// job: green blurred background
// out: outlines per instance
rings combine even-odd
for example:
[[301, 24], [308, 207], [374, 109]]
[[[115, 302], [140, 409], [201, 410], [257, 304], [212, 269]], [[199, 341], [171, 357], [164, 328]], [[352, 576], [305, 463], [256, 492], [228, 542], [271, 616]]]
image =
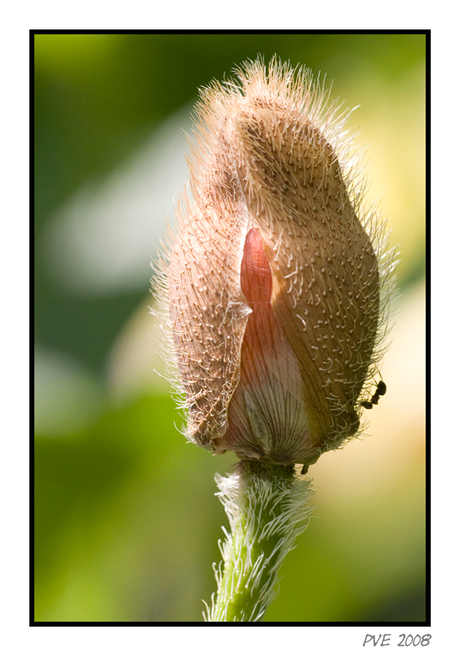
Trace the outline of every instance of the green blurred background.
[[186, 177], [184, 130], [190, 132], [190, 113], [198, 88], [231, 73], [234, 65], [262, 53], [266, 62], [274, 55], [325, 74], [347, 107], [359, 106], [349, 124], [362, 132], [357, 141], [368, 148], [370, 199], [382, 195], [379, 203], [392, 231], [391, 244], [400, 244], [399, 296], [392, 341], [381, 371], [389, 392], [371, 414], [367, 435], [337, 452], [326, 454], [310, 470], [316, 492], [314, 518], [283, 566], [280, 593], [266, 615], [266, 621], [361, 622], [425, 621], [425, 105], [426, 36], [419, 34], [168, 34], [36, 34], [34, 38], [35, 68], [35, 425], [35, 620], [40, 621], [201, 621], [204, 604], [216, 588], [211, 565], [220, 558], [217, 543], [227, 522], [215, 492], [214, 473], [229, 471], [236, 459], [231, 453], [219, 458], [186, 442], [175, 426], [182, 424], [165, 383], [152, 369], [162, 369], [157, 357], [149, 290], [150, 267], [167, 220], [174, 221], [174, 204]]

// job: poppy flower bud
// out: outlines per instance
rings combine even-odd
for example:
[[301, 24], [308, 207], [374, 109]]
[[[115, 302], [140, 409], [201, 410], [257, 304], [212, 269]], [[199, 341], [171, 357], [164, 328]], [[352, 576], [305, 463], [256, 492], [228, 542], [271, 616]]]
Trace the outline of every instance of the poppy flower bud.
[[198, 131], [189, 164], [191, 197], [185, 198], [179, 216], [180, 229], [169, 257], [167, 269], [167, 293], [175, 355], [187, 413], [187, 433], [191, 440], [217, 453], [232, 450], [242, 458], [282, 464], [312, 464], [322, 452], [336, 447], [359, 431], [361, 408], [360, 403], [367, 381], [374, 371], [384, 318], [385, 300], [382, 292], [391, 270], [390, 260], [381, 254], [381, 242], [374, 214], [360, 215], [361, 192], [350, 164], [350, 144], [343, 131], [344, 116], [336, 118], [337, 107], [328, 103], [328, 96], [303, 69], [296, 73], [273, 59], [267, 73], [260, 60], [239, 70], [239, 83], [215, 84], [205, 91], [197, 108]]

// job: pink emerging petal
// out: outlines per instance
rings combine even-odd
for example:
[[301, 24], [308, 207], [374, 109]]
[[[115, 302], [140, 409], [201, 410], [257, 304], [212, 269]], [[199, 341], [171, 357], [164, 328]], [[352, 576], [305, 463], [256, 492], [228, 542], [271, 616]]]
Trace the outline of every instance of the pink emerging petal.
[[229, 406], [229, 430], [218, 444], [221, 448], [233, 450], [247, 458], [275, 461], [286, 464], [316, 459], [316, 445], [311, 445], [308, 439], [309, 431], [302, 395], [303, 385], [296, 358], [282, 332], [273, 312], [272, 303], [272, 273], [264, 248], [264, 243], [257, 230], [251, 228], [246, 238], [241, 269], [241, 288], [252, 311], [249, 315], [241, 351], [240, 381]]

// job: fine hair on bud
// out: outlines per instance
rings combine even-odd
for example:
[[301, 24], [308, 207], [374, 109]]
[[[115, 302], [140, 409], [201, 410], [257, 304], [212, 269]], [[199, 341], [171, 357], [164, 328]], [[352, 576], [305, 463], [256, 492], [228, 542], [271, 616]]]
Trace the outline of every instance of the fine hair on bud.
[[178, 230], [162, 262], [164, 300], [178, 382], [186, 418], [185, 432], [190, 440], [218, 454], [232, 449], [243, 460], [308, 467], [322, 452], [333, 449], [361, 431], [362, 403], [375, 379], [388, 326], [389, 298], [394, 282], [395, 251], [388, 250], [386, 228], [378, 212], [365, 199], [366, 182], [362, 172], [362, 157], [345, 127], [350, 110], [343, 111], [323, 82], [301, 66], [295, 69], [274, 58], [266, 68], [261, 57], [238, 68], [234, 79], [205, 87], [196, 108], [195, 132], [191, 142], [189, 194], [184, 194], [177, 210]]

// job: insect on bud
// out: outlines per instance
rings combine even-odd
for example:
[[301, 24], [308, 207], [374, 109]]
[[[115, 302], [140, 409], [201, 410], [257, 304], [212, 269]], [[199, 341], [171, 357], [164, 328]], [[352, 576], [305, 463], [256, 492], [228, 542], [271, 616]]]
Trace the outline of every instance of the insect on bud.
[[198, 131], [189, 164], [191, 197], [184, 199], [179, 218], [180, 227], [166, 265], [168, 305], [177, 367], [187, 415], [187, 434], [191, 440], [219, 454], [230, 449], [243, 459], [285, 464], [312, 464], [322, 452], [336, 447], [359, 431], [362, 396], [368, 388], [379, 357], [377, 352], [386, 324], [385, 309], [393, 263], [391, 254], [382, 254], [382, 227], [375, 213], [362, 211], [362, 192], [352, 165], [350, 141], [342, 129], [347, 115], [337, 116], [338, 108], [305, 69], [295, 71], [273, 59], [267, 71], [261, 61], [244, 65], [236, 83], [216, 84], [204, 91], [197, 109]]

